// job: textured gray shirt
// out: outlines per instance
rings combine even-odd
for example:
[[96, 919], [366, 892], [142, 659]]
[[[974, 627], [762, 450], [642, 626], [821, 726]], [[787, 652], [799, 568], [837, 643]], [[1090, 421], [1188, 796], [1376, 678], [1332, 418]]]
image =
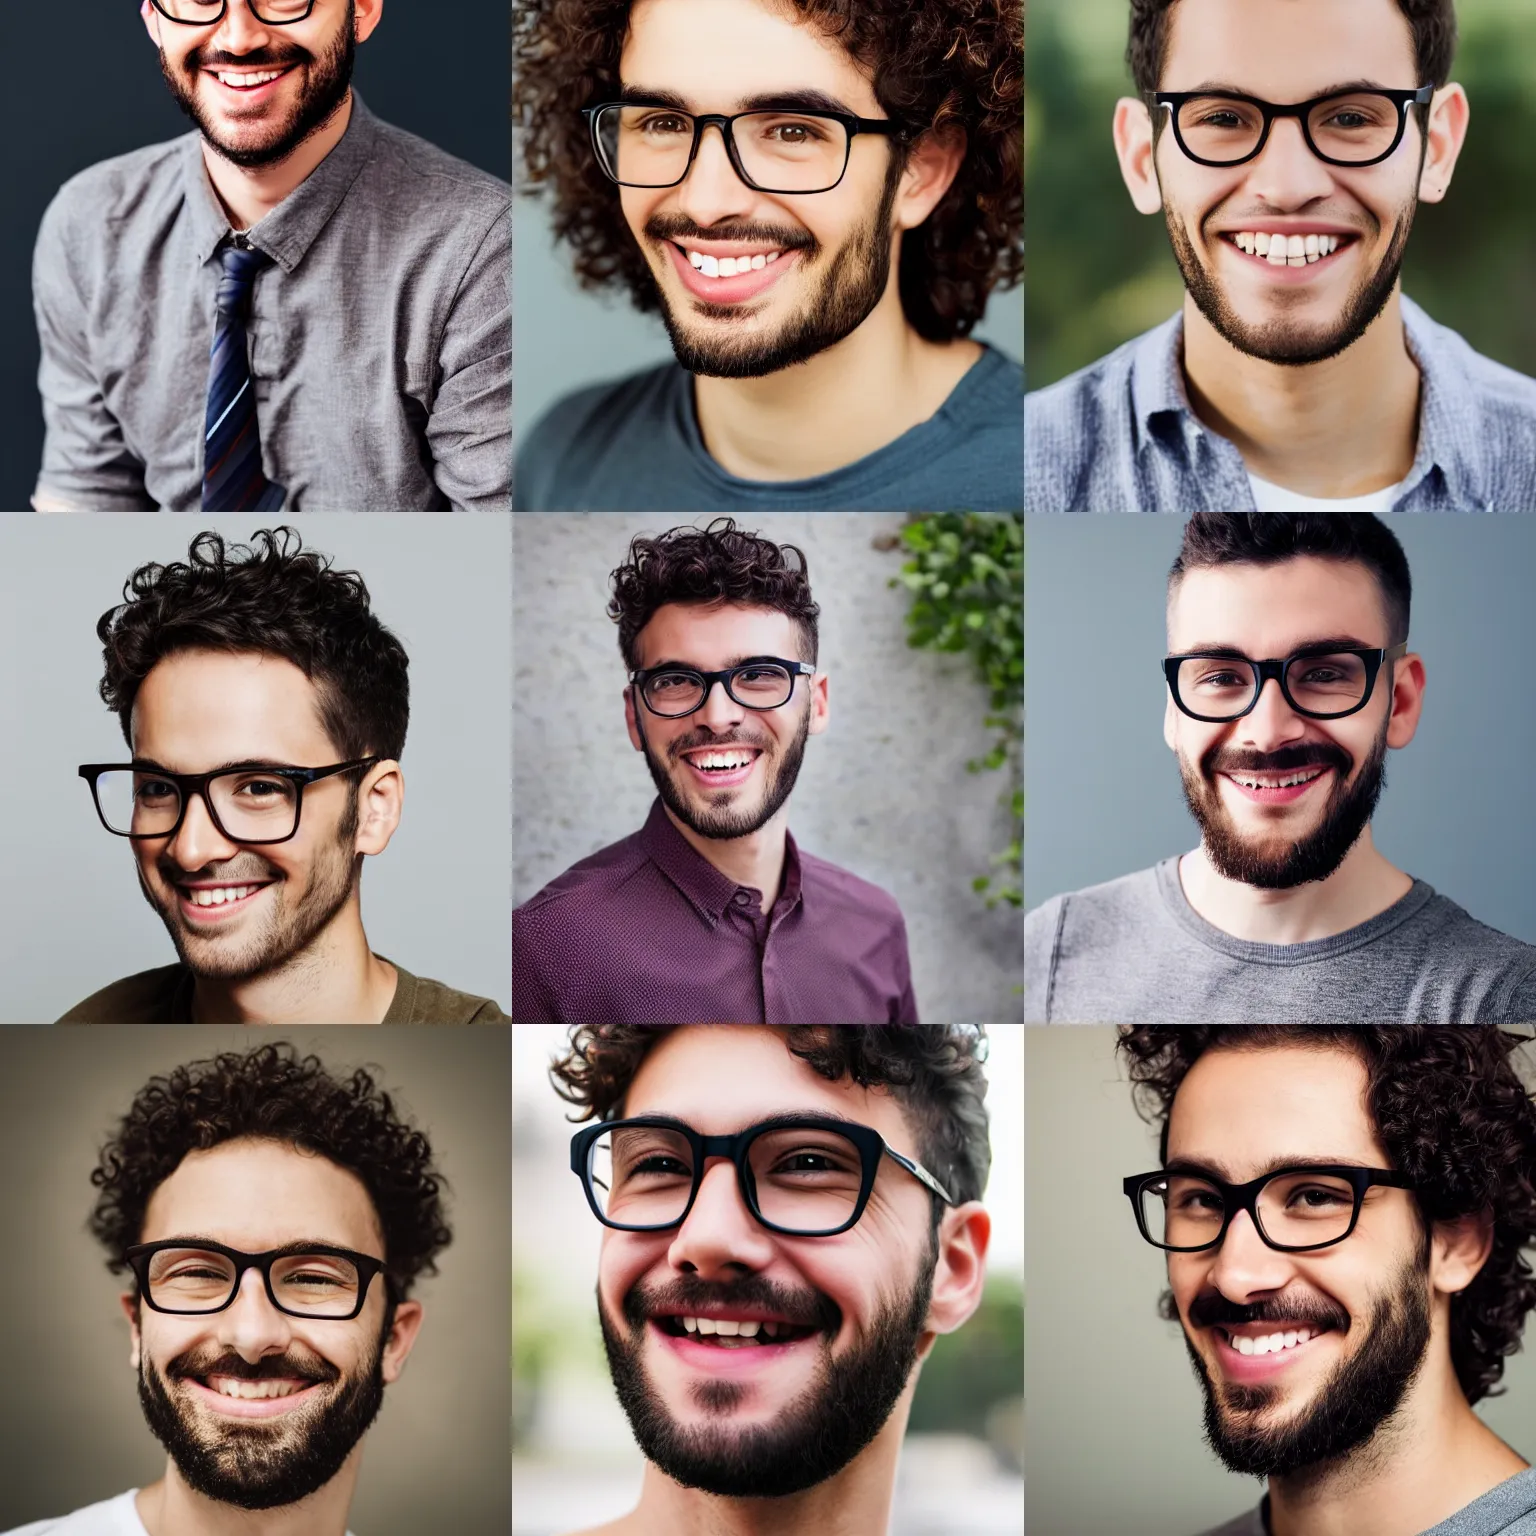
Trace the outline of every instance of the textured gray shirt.
[[[1256, 511], [1254, 493], [1237, 446], [1204, 425], [1190, 407], [1183, 374], [1183, 313], [1082, 370], [1025, 398], [1025, 510], [1033, 512], [1143, 512]], [[1479, 355], [1455, 332], [1433, 321], [1405, 296], [1401, 305], [1408, 347], [1421, 372], [1421, 401], [1416, 458], [1393, 503], [1393, 511], [1536, 511], [1536, 381]]]
[[1332, 937], [1293, 944], [1261, 943], [1234, 938], [1198, 916], [1183, 893], [1175, 857], [1144, 871], [1048, 900], [1025, 917], [1025, 1017], [1033, 1023], [1222, 1024], [1503, 1024], [1536, 1022], [1536, 947], [1489, 928], [1422, 881], [1378, 916]]
[[[285, 510], [508, 510], [510, 506], [510, 189], [505, 183], [374, 117], [354, 92], [352, 117], [342, 140], [295, 191], [245, 234], [276, 263], [256, 277], [248, 330], [264, 471], [289, 490]], [[97, 164], [66, 183], [43, 217], [34, 258], [34, 298], [42, 355], [39, 377], [46, 433], [37, 497], [72, 507], [102, 510], [197, 510], [202, 498], [204, 420], [222, 243], [232, 228], [207, 176], [198, 132]]]

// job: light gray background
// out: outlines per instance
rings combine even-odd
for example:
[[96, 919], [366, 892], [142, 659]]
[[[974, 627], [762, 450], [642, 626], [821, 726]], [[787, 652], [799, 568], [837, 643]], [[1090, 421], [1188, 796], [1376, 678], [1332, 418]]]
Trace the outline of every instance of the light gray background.
[[361, 1536], [504, 1536], [510, 1525], [510, 1035], [503, 1029], [335, 1028], [261, 1032], [235, 1027], [181, 1025], [0, 1031], [0, 1159], [7, 1171], [0, 1196], [0, 1224], [11, 1250], [0, 1270], [0, 1342], [8, 1389], [0, 1416], [5, 1472], [0, 1478], [0, 1528], [62, 1514], [151, 1482], [163, 1474], [166, 1455], [145, 1426], [129, 1361], [129, 1332], [116, 1298], [125, 1288], [84, 1226], [97, 1194], [88, 1181], [101, 1147], [150, 1076], [270, 1037], [318, 1055], [333, 1075], [372, 1065], [398, 1110], [425, 1131], [448, 1185], [447, 1214], [454, 1241], [439, 1257], [439, 1275], [421, 1280], [412, 1295], [424, 1304], [423, 1326], [402, 1378], [386, 1390], [384, 1408], [366, 1440], [360, 1481], [349, 1524]]
[[[1030, 909], [1052, 896], [1127, 874], [1197, 846], [1200, 834], [1184, 803], [1176, 762], [1163, 741], [1166, 574], [1180, 548], [1183, 519], [1125, 514], [1083, 518], [1037, 515], [1026, 518], [1026, 784], [1025, 903]], [[1536, 518], [1518, 513], [1465, 516], [1398, 514], [1386, 519], [1405, 550], [1414, 583], [1409, 647], [1423, 655], [1427, 685], [1420, 728], [1407, 748], [1388, 752], [1387, 783], [1372, 827], [1376, 845], [1390, 861], [1459, 903], [1478, 920], [1527, 942], [1536, 942], [1536, 811], [1519, 785], [1522, 765], [1536, 760], [1536, 727], [1532, 667], [1536, 652]], [[1093, 700], [1083, 702], [1084, 679], [1092, 679]]]
[[[912, 650], [904, 643], [908, 593], [886, 586], [905, 556], [874, 544], [900, 534], [901, 515], [768, 513], [739, 524], [807, 555], [813, 595], [821, 608], [819, 667], [830, 674], [831, 718], [827, 732], [810, 740], [790, 808], [790, 826], [800, 846], [887, 890], [899, 903], [906, 920], [918, 1008], [926, 1021], [1017, 1021], [1021, 1018], [1022, 926], [1017, 909], [987, 909], [969, 884], [1010, 837], [1002, 773], [968, 774], [964, 763], [988, 751], [993, 737], [981, 725], [987, 701], [968, 657]], [[624, 560], [632, 535], [660, 533], [685, 521], [656, 514], [575, 513], [514, 515], [514, 901], [525, 901], [574, 862], [640, 829], [655, 797], [653, 781], [625, 732], [622, 697], [626, 679], [614, 624], [606, 615], [610, 572]]]
[[[614, 379], [672, 360], [672, 350], [659, 316], [641, 314], [630, 305], [626, 290], [595, 294], [581, 289], [573, 274], [567, 247], [555, 247], [543, 199], [515, 198], [513, 316], [515, 338], [513, 407], [514, 443], [520, 446], [524, 434], [556, 399], [585, 386]], [[1023, 353], [1023, 286], [992, 294], [985, 317], [972, 334], [1018, 361]]]
[[[1192, 1536], [1259, 1504], [1263, 1484], [1228, 1473], [1203, 1444], [1203, 1395], [1188, 1360], [1179, 1326], [1158, 1318], [1155, 1305], [1167, 1282], [1163, 1257], [1141, 1239], [1120, 1186], [1124, 1176], [1157, 1168], [1157, 1136], [1134, 1112], [1129, 1087], [1114, 1058], [1114, 1028], [1093, 1026], [1069, 1030], [1029, 1029], [1026, 1033], [1026, 1479], [1028, 1536], [1099, 1536], [1130, 1531], [1137, 1536]], [[1536, 1457], [1536, 1363], [1524, 1352], [1505, 1363], [1506, 1395], [1478, 1405], [1477, 1411], [1522, 1457]]]
[[[0, 1022], [49, 1023], [99, 987], [176, 958], [163, 924], [141, 896], [128, 843], [102, 829], [77, 765], [127, 759], [119, 723], [96, 693], [103, 666], [96, 622], [117, 601], [130, 571], [145, 561], [185, 560], [191, 539], [210, 527], [232, 543], [283, 520], [275, 515], [145, 514], [66, 517], [0, 515], [0, 742], [0, 917]], [[510, 720], [509, 520], [417, 514], [305, 515], [293, 521], [306, 544], [363, 575], [379, 618], [399, 637], [410, 657], [411, 717], [403, 759], [406, 789], [403, 819], [386, 852], [364, 863], [362, 914], [372, 947], [411, 972], [510, 1006]]]

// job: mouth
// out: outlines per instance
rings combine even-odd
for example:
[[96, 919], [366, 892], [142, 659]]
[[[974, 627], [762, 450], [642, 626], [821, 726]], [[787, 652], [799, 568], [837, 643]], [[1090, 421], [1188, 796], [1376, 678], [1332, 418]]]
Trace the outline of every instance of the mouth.
[[718, 250], [706, 252], [686, 242], [664, 241], [671, 261], [684, 287], [696, 297], [715, 304], [735, 304], [757, 297], [779, 281], [800, 257], [800, 250], [742, 243], [732, 254]]
[[207, 1376], [186, 1378], [196, 1397], [213, 1411], [230, 1417], [248, 1419], [277, 1417], [292, 1412], [311, 1401], [321, 1391], [323, 1384], [297, 1378], [250, 1378], [213, 1374]]
[[1288, 1327], [1263, 1324], [1245, 1326], [1239, 1329], [1214, 1326], [1211, 1331], [1216, 1341], [1218, 1357], [1223, 1374], [1237, 1381], [1249, 1382], [1270, 1377], [1284, 1370], [1313, 1349], [1319, 1340], [1335, 1330], [1308, 1324], [1293, 1324]]
[[743, 784], [751, 776], [762, 753], [760, 748], [731, 746], [724, 747], [691, 749], [680, 754], [696, 783], [711, 789], [731, 788]]
[[823, 1331], [817, 1327], [766, 1319], [727, 1319], [677, 1315], [653, 1317], [647, 1325], [664, 1347], [694, 1368], [732, 1371], [764, 1366], [811, 1348]]
[[176, 884], [178, 906], [184, 920], [193, 925], [203, 927], [215, 925], [232, 920], [238, 913], [246, 911], [258, 899], [261, 892], [274, 882]]
[[1294, 233], [1237, 230], [1220, 232], [1220, 241], [1239, 255], [1245, 264], [1261, 270], [1267, 276], [1284, 281], [1305, 281], [1337, 265], [1360, 240], [1358, 235], [1333, 231], [1305, 231]]
[[1250, 802], [1268, 805], [1288, 805], [1300, 800], [1335, 770], [1327, 766], [1313, 766], [1284, 773], [1236, 771], [1223, 772], [1220, 776], [1226, 779]]
[[247, 101], [262, 98], [275, 92], [278, 82], [295, 69], [295, 64], [281, 67], [260, 69], [232, 68], [206, 69], [202, 72], [231, 97]]

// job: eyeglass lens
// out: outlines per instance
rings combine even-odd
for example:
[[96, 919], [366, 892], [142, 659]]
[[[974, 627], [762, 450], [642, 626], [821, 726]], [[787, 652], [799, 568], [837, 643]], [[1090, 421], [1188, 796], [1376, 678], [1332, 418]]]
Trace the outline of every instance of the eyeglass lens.
[[[1355, 1211], [1355, 1193], [1348, 1180], [1309, 1171], [1278, 1175], [1263, 1186], [1256, 1204], [1263, 1236], [1282, 1246], [1302, 1248], [1340, 1239], [1348, 1232]], [[1140, 1211], [1152, 1241], [1175, 1248], [1201, 1248], [1216, 1242], [1226, 1213], [1224, 1196], [1217, 1187], [1195, 1176], [1177, 1174], [1141, 1186]]]
[[[1344, 713], [1359, 705], [1365, 697], [1370, 676], [1362, 658], [1348, 653], [1292, 658], [1285, 672], [1286, 688], [1298, 708], [1324, 716]], [[1257, 684], [1256, 668], [1247, 661], [1213, 657], [1185, 658], [1178, 671], [1179, 698], [1199, 715], [1214, 718], [1234, 718], [1246, 711], [1254, 697]]]
[[[738, 157], [749, 178], [761, 188], [787, 192], [812, 192], [830, 189], [842, 176], [848, 157], [848, 137], [844, 125], [835, 119], [801, 112], [767, 111], [737, 115], [731, 126]], [[674, 109], [613, 104], [597, 114], [597, 135], [609, 173], [625, 185], [648, 187], [673, 186], [686, 175], [693, 143], [694, 118]]]
[[[191, 1247], [159, 1249], [151, 1255], [148, 1267], [148, 1293], [152, 1304], [169, 1311], [199, 1312], [221, 1308], [233, 1298], [237, 1283], [237, 1264], [227, 1255]], [[283, 1310], [316, 1317], [347, 1317], [356, 1311], [361, 1278], [355, 1263], [340, 1256], [295, 1254], [274, 1259], [271, 1269], [272, 1290]]]
[[[1306, 117], [1308, 134], [1318, 153], [1330, 159], [1346, 163], [1362, 163], [1378, 159], [1390, 151], [1401, 127], [1401, 110], [1394, 100], [1367, 90], [1335, 96], [1313, 107]], [[1220, 163], [1240, 161], [1255, 152], [1264, 132], [1264, 112], [1253, 103], [1216, 94], [1187, 100], [1178, 109], [1178, 132], [1189, 152], [1199, 158]]]
[[[210, 24], [220, 19], [226, 0], [156, 0], [158, 7], [174, 20], [196, 24]], [[254, 0], [252, 10], [259, 21], [281, 24], [304, 19], [310, 10], [314, 0]]]
[[[750, 708], [764, 709], [780, 707], [790, 698], [795, 678], [786, 668], [773, 664], [755, 664], [736, 671], [729, 679], [729, 691], [738, 703]], [[691, 712], [704, 702], [706, 683], [697, 673], [680, 670], [655, 673], [646, 680], [642, 688], [648, 705], [659, 715], [681, 715]]]
[[[841, 1227], [852, 1217], [862, 1186], [862, 1159], [854, 1142], [834, 1131], [789, 1128], [761, 1133], [750, 1145], [748, 1159], [760, 1213], [772, 1225], [809, 1234]], [[681, 1221], [693, 1185], [693, 1152], [685, 1136], [664, 1127], [622, 1127], [598, 1139], [591, 1152], [589, 1182], [600, 1212], [609, 1220], [632, 1226], [664, 1226]]]
[[[256, 841], [289, 837], [296, 828], [300, 790], [293, 781], [256, 770], [240, 770], [217, 776], [209, 781], [206, 789], [219, 824], [230, 838]], [[168, 835], [181, 813], [181, 791], [175, 783], [151, 771], [111, 770], [100, 774], [96, 781], [98, 803], [107, 825], [118, 833], [141, 836]]]

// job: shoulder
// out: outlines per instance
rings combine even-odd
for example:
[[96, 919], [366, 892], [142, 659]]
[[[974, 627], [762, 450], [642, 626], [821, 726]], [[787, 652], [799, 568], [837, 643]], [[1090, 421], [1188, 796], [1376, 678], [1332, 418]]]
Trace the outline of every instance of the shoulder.
[[1055, 896], [1025, 915], [1026, 941], [1033, 932], [1037, 939], [1046, 929], [1059, 934], [1070, 925], [1076, 935], [1088, 934], [1111, 938], [1128, 923], [1143, 921], [1147, 913], [1159, 906], [1158, 867], [1154, 866], [1112, 880]]
[[30, 1523], [7, 1532], [4, 1536], [141, 1536], [143, 1528], [133, 1504], [136, 1488], [81, 1509], [70, 1514]]
[[975, 412], [985, 417], [998, 416], [1016, 429], [1020, 403], [1024, 394], [1024, 374], [1022, 366], [1000, 350], [987, 344], [982, 355], [959, 381], [947, 402], [962, 408], [969, 414]]
[[152, 221], [161, 216], [161, 208], [168, 203], [179, 205], [184, 195], [183, 167], [188, 135], [154, 144], [97, 163], [73, 175], [61, 186], [42, 217], [41, 238], [83, 238], [86, 230], [95, 244], [99, 246], [103, 229], [111, 230], [131, 219]]
[[1438, 940], [1449, 950], [1466, 957], [1468, 961], [1483, 964], [1495, 959], [1536, 970], [1536, 945], [1532, 945], [1481, 922], [1451, 898], [1429, 888], [1429, 897], [1417, 915], [1418, 920], [1434, 929]]
[[391, 169], [406, 189], [427, 200], [439, 200], [455, 204], [462, 213], [482, 212], [493, 217], [511, 209], [512, 188], [508, 183], [470, 163], [448, 153], [429, 141], [373, 116], [377, 137], [374, 152], [375, 160]]
[[[1170, 321], [1132, 339], [1096, 361], [1051, 384], [1028, 393], [1025, 398], [1026, 423], [1031, 440], [1038, 434], [1051, 436], [1065, 429], [1078, 429], [1085, 422], [1094, 423], [1123, 416], [1128, 420], [1131, 382], [1138, 352], [1168, 328]], [[1084, 451], [1091, 451], [1092, 444], [1084, 444]]]
[[131, 975], [97, 991], [74, 1007], [56, 1022], [63, 1023], [116, 1024], [183, 1022], [177, 1017], [179, 993], [185, 984], [187, 973], [181, 965], [175, 964]]
[[858, 914], [866, 920], [887, 928], [904, 930], [904, 918], [896, 899], [882, 888], [830, 862], [797, 849], [801, 867], [802, 899], [808, 896], [818, 911], [825, 915], [829, 909], [840, 914]]
[[1432, 319], [1423, 309], [1404, 296], [1402, 301], [1404, 322], [1414, 349], [1434, 369], [1451, 369], [1476, 397], [1466, 402], [1469, 408], [1482, 409], [1486, 405], [1516, 411], [1527, 421], [1536, 420], [1536, 380], [1480, 353], [1458, 332]]
[[1217, 1527], [1204, 1532], [1201, 1536], [1267, 1536], [1267, 1529], [1259, 1507], [1255, 1508]]
[[435, 980], [417, 977], [391, 961], [397, 973], [396, 993], [383, 1023], [459, 1025], [504, 1023], [508, 1020], [494, 1001], [457, 990]]
[[514, 933], [532, 933], [581, 921], [593, 908], [602, 906], [649, 861], [640, 843], [641, 833], [637, 832], [576, 862], [512, 912]]

